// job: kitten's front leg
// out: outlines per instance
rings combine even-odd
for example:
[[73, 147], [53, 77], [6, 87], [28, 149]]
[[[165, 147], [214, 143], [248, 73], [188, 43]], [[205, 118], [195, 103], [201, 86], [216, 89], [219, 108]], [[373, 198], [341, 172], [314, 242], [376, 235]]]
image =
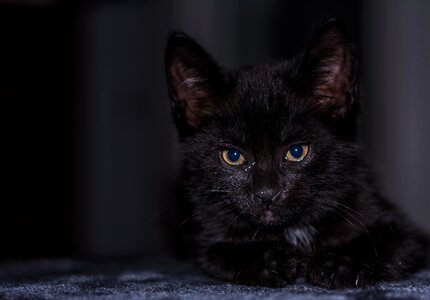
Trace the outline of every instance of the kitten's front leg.
[[299, 258], [287, 249], [282, 249], [273, 245], [269, 245], [260, 243], [252, 243], [237, 245], [226, 243], [220, 243], [211, 246], [205, 249], [200, 257], [200, 262], [204, 270], [214, 277], [224, 280], [240, 284], [276, 287], [282, 287], [294, 281], [298, 276], [300, 267]]
[[342, 247], [338, 249], [334, 249], [320, 254], [313, 259], [311, 261], [307, 269], [307, 281], [312, 284], [327, 288], [339, 288], [362, 287], [375, 283], [375, 278], [373, 269], [374, 263], [370, 263], [363, 261], [361, 257], [355, 253], [346, 252]]
[[390, 281], [404, 278], [424, 265], [427, 248], [427, 239], [412, 230], [406, 230], [399, 225], [385, 225], [369, 229], [369, 231], [345, 245], [317, 254], [309, 263], [306, 270], [308, 282], [320, 286], [328, 288], [339, 288], [362, 287], [368, 286], [381, 281]]

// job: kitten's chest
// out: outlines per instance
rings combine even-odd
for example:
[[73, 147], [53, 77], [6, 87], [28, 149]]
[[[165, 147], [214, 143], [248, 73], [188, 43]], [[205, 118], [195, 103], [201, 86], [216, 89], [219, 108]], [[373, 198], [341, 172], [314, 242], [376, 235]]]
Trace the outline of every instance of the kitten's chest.
[[292, 235], [288, 235], [288, 230], [284, 228], [268, 229], [261, 226], [226, 226], [222, 224], [207, 224], [202, 226], [202, 231], [200, 237], [202, 242], [206, 244], [225, 243], [242, 244], [258, 242], [266, 242], [282, 244], [293, 246], [298, 245], [299, 238], [295, 236], [294, 245]]
[[269, 228], [257, 225], [253, 226], [247, 224], [232, 226], [234, 225], [227, 225], [222, 222], [215, 222], [202, 223], [202, 230], [200, 234], [200, 242], [205, 245], [211, 245], [219, 243], [239, 244], [256, 243], [274, 243], [278, 245], [307, 252], [312, 252], [315, 246], [317, 232], [312, 226], [290, 227], [285, 227]]

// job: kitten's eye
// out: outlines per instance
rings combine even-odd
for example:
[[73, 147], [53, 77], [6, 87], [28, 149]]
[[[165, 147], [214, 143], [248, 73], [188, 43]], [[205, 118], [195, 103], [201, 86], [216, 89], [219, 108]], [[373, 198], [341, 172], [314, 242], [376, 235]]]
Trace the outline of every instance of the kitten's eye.
[[308, 145], [296, 144], [295, 144], [291, 146], [287, 153], [285, 158], [290, 161], [300, 161], [304, 159], [307, 156], [309, 148]]
[[244, 157], [239, 150], [232, 148], [231, 149], [223, 150], [221, 153], [222, 158], [227, 164], [235, 166], [243, 164], [245, 162], [245, 158]]

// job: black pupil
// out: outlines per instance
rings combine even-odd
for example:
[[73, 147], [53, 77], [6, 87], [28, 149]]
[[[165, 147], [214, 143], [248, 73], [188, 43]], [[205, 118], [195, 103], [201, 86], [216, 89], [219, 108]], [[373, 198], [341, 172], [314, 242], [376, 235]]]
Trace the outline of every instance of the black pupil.
[[303, 149], [301, 145], [294, 145], [290, 148], [290, 152], [292, 156], [296, 158], [300, 158], [303, 152]]
[[228, 152], [228, 156], [229, 160], [233, 162], [237, 162], [239, 160], [240, 156], [240, 152], [238, 150], [234, 149], [230, 149]]

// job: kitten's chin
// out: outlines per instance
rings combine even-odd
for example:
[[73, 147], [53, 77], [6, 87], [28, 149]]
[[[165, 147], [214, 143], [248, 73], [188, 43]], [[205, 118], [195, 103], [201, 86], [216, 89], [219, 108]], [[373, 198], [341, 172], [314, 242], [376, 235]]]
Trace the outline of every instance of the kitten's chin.
[[272, 210], [268, 209], [267, 209], [263, 211], [260, 217], [260, 222], [265, 225], [276, 225], [280, 222], [278, 222], [278, 218], [275, 215]]

